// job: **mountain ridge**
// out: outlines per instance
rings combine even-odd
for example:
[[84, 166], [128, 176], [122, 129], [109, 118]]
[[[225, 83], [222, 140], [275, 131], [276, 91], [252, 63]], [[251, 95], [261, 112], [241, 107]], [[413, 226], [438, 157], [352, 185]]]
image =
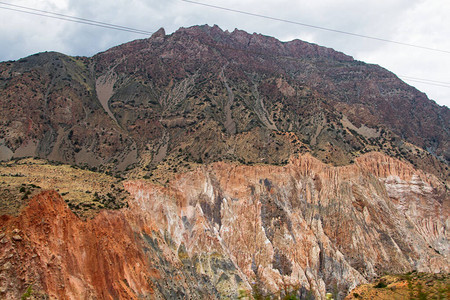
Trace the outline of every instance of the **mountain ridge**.
[[[19, 95], [29, 94], [36, 109], [49, 111], [38, 119], [29, 111], [21, 112], [15, 121], [21, 122], [22, 132], [1, 133], [2, 157], [20, 157], [22, 152], [36, 156], [66, 162], [95, 166], [106, 165], [105, 169], [124, 169], [131, 164], [144, 160], [141, 156], [156, 156], [169, 135], [178, 135], [180, 139], [170, 139], [167, 156], [171, 155], [171, 149], [179, 148], [185, 142], [193, 144], [179, 128], [192, 128], [195, 122], [206, 128], [215, 123], [233, 137], [259, 127], [263, 131], [292, 132], [321, 160], [338, 165], [349, 163], [363, 151], [380, 150], [392, 156], [402, 157], [448, 180], [449, 172], [437, 161], [441, 160], [448, 165], [448, 128], [449, 110], [427, 100], [425, 96], [402, 82], [394, 75], [377, 66], [361, 63], [342, 53], [302, 41], [280, 42], [273, 38], [236, 30], [230, 33], [207, 25], [181, 29], [168, 36], [161, 30], [148, 39], [138, 40], [109, 49], [90, 58], [76, 57], [72, 58], [54, 53], [39, 54], [22, 60], [2, 64], [3, 102], [4, 121], [10, 119], [12, 111], [20, 100], [13, 87], [26, 89]], [[223, 151], [212, 158], [199, 157], [196, 149], [188, 152], [194, 158], [184, 157], [187, 161], [216, 161], [228, 156]], [[34, 76], [46, 76], [45, 87], [34, 84]], [[212, 138], [218, 142], [230, 143], [229, 137], [221, 137], [218, 131]], [[239, 156], [230, 159], [256, 163], [258, 159]], [[41, 129], [30, 127], [33, 133], [23, 134], [30, 122]], [[9, 121], [3, 122], [2, 127], [14, 131]], [[408, 111], [412, 118], [404, 118], [399, 109]], [[424, 161], [408, 152], [419, 152]], [[48, 107], [48, 101], [60, 101], [52, 107]], [[95, 145], [95, 138], [108, 147]], [[159, 141], [152, 145], [144, 145], [148, 140]], [[36, 149], [27, 145], [23, 141], [35, 143]], [[414, 121], [424, 119], [425, 115], [432, 122]], [[276, 162], [281, 163], [288, 159], [288, 155]], [[403, 146], [403, 140], [415, 146]], [[73, 99], [66, 99], [69, 92], [73, 94]], [[73, 119], [77, 118], [85, 120], [84, 124]], [[11, 80], [24, 83], [12, 85]], [[147, 148], [151, 148], [150, 154], [144, 154]], [[104, 118], [105, 110], [111, 118]], [[40, 71], [38, 65], [46, 67]], [[151, 168], [158, 164], [154, 161]]]

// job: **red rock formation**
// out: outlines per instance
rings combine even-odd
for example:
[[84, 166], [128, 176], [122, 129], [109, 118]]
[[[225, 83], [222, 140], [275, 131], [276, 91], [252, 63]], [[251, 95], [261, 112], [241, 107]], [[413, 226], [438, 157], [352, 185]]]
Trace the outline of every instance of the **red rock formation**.
[[105, 211], [89, 222], [84, 222], [74, 215], [56, 192], [49, 191], [41, 194], [32, 199], [18, 218], [3, 216], [0, 222], [3, 234], [0, 258], [3, 264], [2, 285], [2, 297], [9, 299], [17, 299], [27, 285], [32, 284], [34, 290], [44, 291], [52, 298], [88, 299], [93, 298], [131, 298], [152, 292], [147, 280], [150, 270], [130, 228], [122, 213]]
[[252, 283], [269, 293], [276, 293], [284, 286], [301, 287], [321, 298], [328, 291], [339, 290], [342, 295], [357, 285], [385, 272], [405, 272], [413, 269], [429, 272], [449, 271], [448, 257], [449, 251], [447, 227], [449, 198], [443, 186], [435, 177], [416, 170], [407, 164], [378, 153], [372, 153], [360, 157], [355, 164], [343, 167], [328, 166], [308, 155], [292, 159], [287, 166], [249, 166], [220, 162], [203, 166], [191, 172], [179, 175], [164, 188], [144, 181], [127, 181], [124, 187], [134, 196], [128, 208], [117, 211], [104, 211], [92, 220], [82, 221], [69, 210], [60, 196], [54, 192], [45, 192], [32, 199], [19, 217], [2, 216], [0, 220], [1, 236], [0, 260], [1, 266], [0, 296], [9, 299], [20, 297], [31, 283], [35, 291], [56, 298], [136, 298], [142, 296], [170, 298], [182, 297], [201, 298], [235, 298], [240, 290], [249, 290]]
[[139, 40], [115, 47], [91, 58], [71, 57], [56, 53], [42, 53], [13, 62], [0, 62], [0, 160], [26, 156], [37, 156], [57, 161], [86, 165], [107, 172], [126, 173], [166, 183], [164, 187], [144, 181], [129, 181], [124, 184], [133, 197], [127, 209], [103, 212], [92, 220], [80, 221], [55, 192], [46, 192], [34, 198], [18, 217], [2, 216], [0, 220], [0, 297], [19, 298], [31, 283], [36, 293], [57, 298], [128, 298], [139, 297], [184, 298], [237, 298], [239, 290], [250, 290], [252, 281], [268, 293], [276, 292], [283, 286], [301, 287], [319, 297], [337, 288], [341, 293], [384, 272], [403, 272], [414, 269], [428, 272], [449, 271], [448, 256], [449, 198], [448, 193], [449, 131], [450, 109], [439, 106], [389, 72], [377, 66], [365, 64], [334, 50], [296, 40], [284, 43], [273, 38], [241, 31], [225, 32], [216, 26], [197, 26], [181, 29], [168, 36], [161, 30], [148, 39]]
[[[187, 253], [191, 256], [216, 251], [230, 256], [249, 282], [258, 281], [270, 291], [275, 292], [285, 283], [315, 291], [318, 296], [337, 285], [340, 290], [346, 290], [383, 272], [402, 272], [413, 269], [430, 272], [449, 271], [446, 225], [448, 221], [448, 195], [443, 192], [444, 187], [435, 177], [416, 170], [409, 165], [378, 153], [362, 156], [354, 165], [343, 167], [330, 167], [307, 155], [294, 159], [285, 167], [261, 165], [257, 166], [246, 166], [221, 162], [200, 168], [193, 172], [181, 175], [166, 188], [150, 186], [142, 182], [128, 182], [125, 187], [135, 196], [135, 206], [140, 207], [153, 219], [152, 226], [171, 232], [175, 243], [186, 245]], [[192, 228], [182, 224], [186, 222], [196, 225]]]

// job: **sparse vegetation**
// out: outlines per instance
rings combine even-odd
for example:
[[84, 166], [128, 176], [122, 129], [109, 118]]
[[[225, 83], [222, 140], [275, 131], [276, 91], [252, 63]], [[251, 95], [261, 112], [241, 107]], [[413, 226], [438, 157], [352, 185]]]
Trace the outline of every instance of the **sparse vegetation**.
[[[43, 160], [27, 158], [8, 162], [0, 163], [0, 176], [3, 182], [0, 188], [0, 213], [15, 215], [26, 202], [29, 199], [40, 191], [52, 189], [57, 190], [72, 210], [78, 215], [83, 218], [88, 218], [93, 216], [101, 209], [119, 209], [127, 206], [126, 201], [128, 194], [123, 188], [121, 183], [121, 179], [102, 173], [93, 172], [83, 167], [77, 167], [60, 164], [53, 164]], [[14, 176], [19, 169], [21, 173], [21, 177]]]
[[26, 300], [30, 298], [32, 296], [33, 292], [32, 285], [29, 285], [27, 289], [23, 295], [21, 296], [21, 300]]
[[348, 297], [351, 299], [375, 299], [374, 297], [385, 299], [408, 299], [413, 300], [436, 299], [447, 299], [447, 296], [450, 292], [450, 275], [443, 273], [439, 274], [421, 273], [414, 271], [408, 273], [399, 275], [386, 275], [377, 280], [375, 284], [368, 284], [358, 287], [350, 293]]
[[313, 300], [314, 298], [312, 292], [305, 289], [297, 286], [287, 285], [288, 284], [283, 285], [279, 291], [273, 293], [265, 291], [261, 284], [254, 282], [251, 285], [252, 288], [251, 292], [243, 291], [239, 291], [239, 299], [269, 300], [279, 299], [284, 300]]

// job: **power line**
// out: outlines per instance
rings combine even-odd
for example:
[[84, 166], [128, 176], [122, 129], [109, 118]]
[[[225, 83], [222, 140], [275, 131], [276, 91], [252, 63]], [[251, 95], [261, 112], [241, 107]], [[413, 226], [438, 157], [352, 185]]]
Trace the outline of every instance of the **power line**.
[[[155, 32], [152, 32], [114, 24], [96, 21], [84, 18], [75, 17], [53, 12], [22, 6], [1, 2], [0, 3], [2, 5], [12, 6], [17, 8], [3, 7], [0, 6], [0, 9], [4, 9], [19, 12], [40, 16], [88, 25], [117, 30], [146, 35], [150, 35]], [[353, 35], [362, 37], [371, 38], [371, 37], [339, 31], [339, 30], [330, 29], [281, 19], [255, 14], [221, 7], [188, 0], [180, 0], [183, 1], [206, 6], [250, 15], [260, 17], [306, 26], [315, 28]], [[398, 75], [400, 77], [410, 81], [431, 85], [450, 88], [450, 83], [448, 82], [437, 81], [413, 77]], [[425, 49], [444, 52], [450, 52], [436, 49], [426, 48]], [[405, 44], [405, 45], [423, 48], [425, 48], [420, 46]], [[244, 49], [235, 49], [239, 51]], [[383, 39], [373, 38], [376, 39], [381, 40]]]
[[321, 30], [333, 32], [363, 38], [402, 45], [412, 47], [433, 51], [445, 53], [450, 53], [450, 51], [433, 48], [412, 44], [397, 41], [381, 38], [359, 34], [335, 29], [318, 26], [299, 22], [259, 14], [238, 10], [209, 4], [188, 0], [181, 0], [181, 1], [198, 5], [227, 11], [261, 18], [283, 22], [291, 24], [303, 26]]
[[71, 16], [66, 15], [38, 9], [1, 2], [0, 4], [10, 6], [10, 7], [0, 7], [0, 9], [4, 9], [13, 11], [35, 15], [72, 22], [94, 26], [111, 29], [129, 32], [138, 34], [147, 35], [147, 36], [153, 34], [153, 32], [127, 27], [88, 19]]
[[404, 78], [404, 80], [409, 81], [425, 84], [430, 85], [442, 87], [450, 88], [450, 85], [439, 84], [435, 83], [429, 82], [429, 80], [425, 79], [418, 80], [414, 79], [409, 79], [406, 77], [399, 76], [400, 78]]
[[413, 80], [417, 80], [426, 81], [432, 83], [436, 83], [440, 84], [449, 85], [450, 87], [450, 82], [445, 82], [433, 80], [425, 79], [414, 77], [399, 75], [398, 76], [400, 77]]

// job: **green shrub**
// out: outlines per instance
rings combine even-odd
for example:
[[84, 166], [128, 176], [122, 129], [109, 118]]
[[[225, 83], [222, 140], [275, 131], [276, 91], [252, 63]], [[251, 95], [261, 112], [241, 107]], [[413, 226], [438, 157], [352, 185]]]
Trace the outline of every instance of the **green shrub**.
[[381, 281], [377, 283], [374, 287], [375, 288], [383, 288], [387, 287], [386, 283], [383, 281]]
[[32, 287], [32, 285], [31, 285], [27, 288], [26, 292], [22, 295], [21, 300], [25, 300], [29, 298], [29, 296], [30, 298], [33, 292]]

